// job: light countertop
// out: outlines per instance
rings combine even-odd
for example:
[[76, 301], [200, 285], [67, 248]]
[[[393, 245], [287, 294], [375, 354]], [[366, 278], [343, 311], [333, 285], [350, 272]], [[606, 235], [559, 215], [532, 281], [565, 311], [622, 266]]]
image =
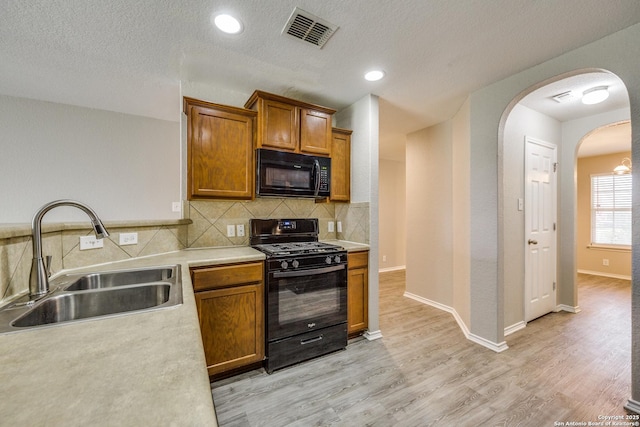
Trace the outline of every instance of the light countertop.
[[[189, 267], [263, 260], [265, 255], [247, 246], [227, 247], [185, 250], [78, 269], [72, 272], [108, 270], [153, 266], [180, 264], [182, 269], [183, 304], [175, 307], [53, 326], [0, 335], [0, 412], [3, 425], [56, 426], [131, 426], [152, 425], [175, 426], [217, 426], [200, 332]], [[332, 241], [350, 251], [367, 250], [367, 245], [341, 241]]]

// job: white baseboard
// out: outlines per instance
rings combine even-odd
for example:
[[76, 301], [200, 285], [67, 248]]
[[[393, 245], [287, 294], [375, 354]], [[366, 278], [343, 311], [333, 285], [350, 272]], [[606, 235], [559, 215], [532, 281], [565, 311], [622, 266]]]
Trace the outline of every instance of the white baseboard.
[[597, 271], [585, 270], [577, 269], [577, 273], [606, 277], [625, 280], [631, 280], [631, 276], [626, 275], [612, 274], [604, 272]]
[[507, 336], [520, 330], [524, 329], [526, 327], [526, 323], [527, 322], [521, 321], [510, 326], [506, 327], [504, 331], [504, 335]]
[[383, 336], [380, 330], [374, 331], [368, 331], [367, 329], [363, 335], [367, 340], [372, 341], [377, 339], [381, 339]]
[[572, 313], [579, 313], [582, 309], [578, 306], [573, 306], [562, 304], [557, 305], [557, 306], [555, 310], [556, 312], [560, 311], [564, 311]]
[[380, 268], [379, 271], [379, 273], [389, 272], [396, 271], [405, 270], [406, 268], [406, 266], [396, 266], [394, 267]]
[[468, 328], [454, 308], [445, 305], [405, 291], [404, 296], [419, 302], [425, 304], [452, 314], [458, 325], [467, 339], [475, 343], [483, 346], [495, 352], [501, 352], [508, 349], [506, 342], [496, 343], [490, 341], [484, 338], [471, 333]]
[[637, 414], [640, 414], [640, 402], [638, 402], [632, 399], [629, 399], [627, 403], [624, 406], [624, 408]]

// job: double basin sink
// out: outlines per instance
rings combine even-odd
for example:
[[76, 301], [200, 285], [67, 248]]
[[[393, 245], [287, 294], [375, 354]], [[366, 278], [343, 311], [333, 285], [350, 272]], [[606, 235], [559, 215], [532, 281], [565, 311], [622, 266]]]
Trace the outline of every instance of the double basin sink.
[[50, 283], [50, 291], [45, 297], [31, 302], [27, 297], [23, 300], [15, 301], [0, 309], [0, 333], [13, 332], [27, 329], [108, 316], [115, 316], [175, 306], [182, 303], [182, 291], [180, 265], [165, 266], [90, 273], [65, 274], [52, 279]]

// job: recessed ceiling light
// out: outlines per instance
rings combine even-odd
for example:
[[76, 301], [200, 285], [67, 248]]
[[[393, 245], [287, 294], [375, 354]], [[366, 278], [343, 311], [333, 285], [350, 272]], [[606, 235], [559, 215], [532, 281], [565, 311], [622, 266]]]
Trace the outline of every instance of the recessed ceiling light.
[[608, 98], [609, 94], [607, 86], [598, 86], [600, 87], [595, 87], [584, 91], [583, 93], [582, 102], [587, 105], [596, 104], [602, 102]]
[[364, 76], [365, 79], [369, 81], [377, 81], [382, 79], [385, 75], [384, 71], [378, 70], [374, 70], [367, 72]]
[[219, 14], [214, 17], [213, 22], [217, 28], [226, 33], [231, 34], [237, 34], [243, 31], [243, 26], [241, 22], [236, 18], [230, 15], [226, 14]]

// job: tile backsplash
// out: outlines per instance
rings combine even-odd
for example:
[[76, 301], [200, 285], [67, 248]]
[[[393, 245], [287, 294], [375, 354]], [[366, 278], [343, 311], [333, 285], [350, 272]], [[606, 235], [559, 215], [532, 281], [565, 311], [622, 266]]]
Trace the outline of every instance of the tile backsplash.
[[[249, 218], [319, 218], [320, 240], [340, 239], [368, 244], [369, 226], [369, 203], [340, 204], [336, 203], [316, 203], [311, 199], [260, 198], [252, 201], [185, 201], [184, 211], [186, 220], [170, 224], [150, 224], [146, 221], [106, 224], [111, 237], [104, 239], [104, 248], [79, 251], [79, 237], [93, 234], [89, 225], [76, 227], [60, 227], [57, 231], [43, 232], [43, 254], [52, 256], [52, 272], [58, 271], [190, 248], [218, 246], [249, 245]], [[32, 257], [32, 245], [30, 233], [0, 238], [0, 303], [27, 290]], [[119, 246], [119, 233], [138, 232], [138, 245]], [[227, 225], [244, 225], [245, 236], [227, 237]], [[329, 232], [328, 221], [341, 221], [343, 232]]]

